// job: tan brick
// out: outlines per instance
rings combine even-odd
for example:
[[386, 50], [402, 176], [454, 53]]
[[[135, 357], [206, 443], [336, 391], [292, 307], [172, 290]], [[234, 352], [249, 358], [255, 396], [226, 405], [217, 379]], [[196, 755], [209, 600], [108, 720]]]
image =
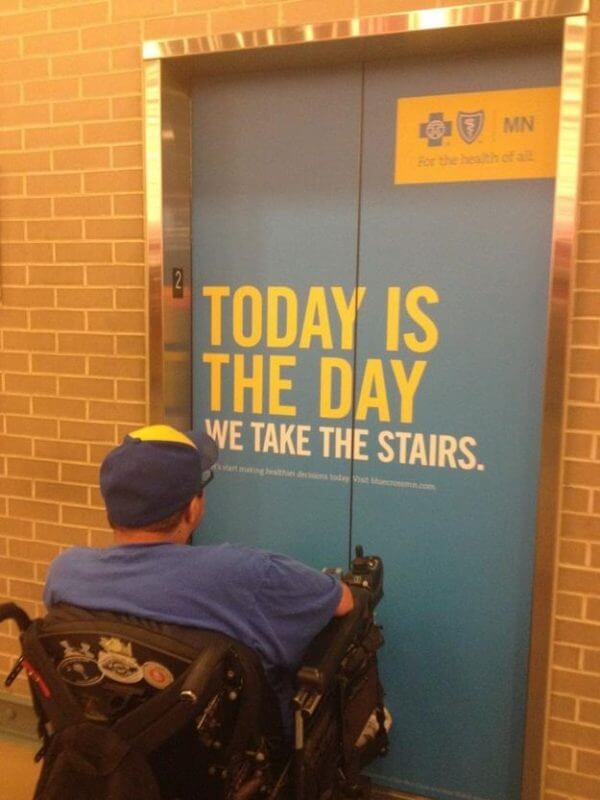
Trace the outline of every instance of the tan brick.
[[577, 754], [576, 771], [582, 773], [586, 773], [597, 776], [600, 775], [600, 753], [595, 753], [583, 751], [579, 751]]
[[592, 701], [582, 700], [580, 704], [580, 709], [579, 718], [582, 722], [596, 725], [600, 725], [600, 702]]
[[57, 217], [74, 217], [79, 218], [84, 217], [107, 216], [111, 214], [111, 201], [110, 197], [103, 195], [92, 196], [70, 197], [56, 198], [54, 202], [54, 212]]
[[5, 374], [5, 390], [12, 393], [49, 394], [51, 395], [56, 394], [57, 380], [55, 376], [43, 376], [19, 374]]
[[580, 199], [583, 201], [592, 201], [600, 199], [600, 177], [592, 175], [583, 175], [581, 183], [581, 195]]
[[3, 281], [5, 286], [24, 286], [27, 282], [27, 264], [10, 265], [4, 264], [2, 268], [2, 273]]
[[90, 417], [95, 420], [122, 422], [128, 422], [143, 425], [145, 418], [145, 404], [124, 403], [105, 403], [97, 401], [90, 401]]
[[6, 197], [22, 195], [24, 192], [24, 176], [8, 175], [0, 174], [0, 197]]
[[89, 450], [90, 454], [90, 462], [99, 467], [102, 462], [110, 450], [112, 450], [116, 442], [121, 441], [115, 436], [115, 442], [110, 444], [90, 444]]
[[100, 123], [94, 123], [84, 124], [83, 129], [83, 141], [87, 144], [106, 144], [130, 142], [141, 142], [143, 134], [143, 129], [141, 121], [137, 120], [127, 120], [125, 121], [115, 121]]
[[28, 541], [16, 539], [10, 539], [8, 543], [10, 555], [15, 558], [25, 559], [31, 562], [41, 561], [44, 562], [49, 562], [59, 555], [60, 550], [58, 546], [32, 541]]
[[36, 602], [40, 602], [42, 598], [43, 585], [22, 580], [12, 579], [9, 582], [9, 591], [16, 600], [27, 599]]
[[79, 98], [79, 81], [77, 78], [63, 77], [43, 80], [29, 81], [24, 84], [25, 98], [26, 102], [35, 102], [47, 100], [70, 100]]
[[48, 198], [11, 198], [2, 201], [2, 213], [5, 218], [42, 218], [51, 216], [51, 200]]
[[209, 31], [209, 24], [208, 15], [204, 14], [191, 14], [184, 16], [172, 16], [149, 20], [144, 23], [144, 39], [164, 39], [203, 36]]
[[99, 332], [121, 332], [142, 333], [145, 329], [145, 313], [133, 311], [97, 311], [90, 310], [88, 313], [88, 325], [90, 331]]
[[45, 329], [50, 330], [66, 331], [71, 330], [84, 330], [85, 326], [85, 320], [84, 313], [80, 311], [48, 310], [31, 310], [31, 328], [35, 330], [41, 330]]
[[83, 231], [81, 222], [77, 220], [47, 220], [49, 221], [29, 222], [27, 224], [28, 239], [31, 241], [40, 240], [50, 241], [65, 240], [77, 240], [82, 238]]
[[90, 546], [98, 548], [108, 547], [114, 544], [112, 532], [108, 529], [103, 530], [92, 530], [90, 533]]
[[83, 504], [87, 504], [88, 491], [85, 487], [64, 483], [47, 483], [38, 481], [35, 485], [35, 497], [39, 500], [47, 500], [66, 503]]
[[136, 21], [92, 27], [81, 31], [83, 49], [88, 50], [108, 47], [110, 48], [117, 47], [121, 45], [138, 44], [141, 40], [141, 28], [138, 22]]
[[3, 392], [0, 396], [0, 413], [21, 413], [26, 414], [30, 413], [31, 407], [31, 398], [23, 396], [9, 395]]
[[554, 769], [547, 769], [546, 774], [545, 784], [548, 788], [566, 792], [579, 797], [594, 800], [600, 796], [600, 779], [588, 777], [582, 775], [565, 772]]
[[15, 83], [16, 84], [0, 83], [0, 105], [13, 105], [18, 104], [21, 100], [21, 88], [19, 84]]
[[578, 289], [587, 289], [596, 290], [600, 289], [600, 263], [581, 261], [576, 264], [575, 279], [575, 284]]
[[593, 571], [567, 567], [560, 567], [558, 575], [558, 588], [563, 591], [578, 593], [594, 594], [595, 595], [600, 594], [600, 584], [597, 573]]
[[109, 16], [109, 8], [107, 2], [98, 2], [96, 3], [86, 3], [82, 5], [53, 9], [51, 12], [51, 27], [57, 29], [79, 28], [85, 26], [108, 22]]
[[9, 370], [17, 372], [22, 372], [26, 373], [30, 372], [29, 361], [28, 356], [22, 353], [0, 353], [0, 372]]
[[86, 412], [86, 402], [82, 400], [68, 399], [63, 397], [57, 398], [41, 397], [33, 398], [33, 414], [52, 415], [58, 417], [76, 419], [85, 419], [87, 415]]
[[143, 149], [141, 144], [132, 144], [134, 145], [114, 146], [112, 155], [113, 161], [113, 167], [118, 168], [135, 167], [140, 166], [143, 162]]
[[64, 53], [78, 50], [79, 46], [78, 35], [78, 31], [60, 31], [62, 32], [50, 33], [48, 32], [42, 35], [25, 36], [23, 40], [23, 53], [26, 55], [36, 55], [42, 52], [48, 55], [60, 53]]
[[5, 15], [8, 10], [17, 10], [7, 6], [6, 0], [3, 1], [2, 9], [5, 13], [2, 17], [2, 35], [6, 37], [16, 34], [23, 34], [44, 31], [48, 29], [49, 20], [48, 13], [44, 11], [21, 12], [18, 14]]
[[117, 382], [117, 399], [125, 401], [137, 401], [144, 402], [146, 398], [146, 387], [144, 381], [122, 380]]
[[126, 216], [129, 215], [142, 216], [144, 212], [144, 198], [142, 194], [133, 194], [129, 195], [116, 195], [113, 200], [114, 214]]
[[0, 40], [0, 60], [5, 60], [12, 59], [20, 55], [20, 40], [15, 37], [13, 38]]
[[42, 104], [29, 104], [9, 106], [3, 107], [2, 112], [3, 127], [7, 128], [34, 125], [38, 125], [50, 122], [50, 103], [44, 103]]
[[571, 349], [571, 370], [573, 374], [588, 375], [596, 375], [600, 374], [600, 349], [594, 348], [582, 348], [580, 347]]
[[14, 307], [37, 308], [52, 308], [55, 304], [54, 290], [50, 289], [23, 287], [4, 287], [2, 294], [3, 301], [8, 306]]
[[28, 195], [40, 195], [52, 197], [56, 195], [68, 195], [80, 193], [82, 180], [80, 173], [65, 174], [47, 175], [40, 175], [28, 176], [26, 182]]
[[600, 545], [592, 545], [591, 550], [591, 559], [590, 566], [594, 568], [600, 568]]
[[115, 258], [117, 262], [128, 263], [143, 263], [145, 258], [144, 246], [143, 242], [117, 242], [115, 245]]
[[5, 330], [3, 340], [5, 349], [26, 352], [54, 352], [56, 349], [56, 336], [52, 333], [38, 333], [26, 331], [13, 332]]
[[572, 538], [589, 541], [600, 540], [600, 517], [596, 517], [582, 514], [574, 514], [564, 513], [562, 519], [561, 536], [567, 538]]
[[55, 76], [67, 76], [74, 75], [76, 76], [103, 73], [110, 71], [110, 53], [106, 50], [99, 50], [94, 52], [76, 53], [52, 57], [52, 71]]
[[6, 430], [8, 434], [13, 435], [53, 437], [57, 435], [58, 428], [58, 424], [56, 420], [29, 416], [25, 417], [11, 416], [6, 416]]
[[588, 402], [594, 402], [596, 398], [597, 380], [596, 378], [591, 378], [571, 377], [569, 380], [569, 400], [573, 401]]
[[16, 520], [12, 518], [4, 517], [0, 517], [0, 535], [21, 538], [31, 538], [33, 535], [33, 523], [25, 520]]
[[[600, 647], [600, 626], [584, 622], [564, 621], [558, 621], [556, 628], [555, 639], [579, 644], [590, 647]], [[589, 604], [592, 599], [588, 599]]]
[[114, 378], [145, 378], [145, 360], [138, 358], [121, 358], [99, 357], [90, 357], [89, 369], [90, 375], [101, 377], [104, 376]]
[[86, 271], [87, 279], [88, 286], [109, 286], [113, 287], [132, 286], [144, 286], [145, 280], [144, 269], [142, 265], [138, 265], [120, 264], [121, 265], [106, 265], [101, 267], [93, 266], [88, 267]]
[[60, 394], [62, 395], [81, 398], [106, 399], [114, 398], [114, 392], [115, 388], [113, 380], [104, 380], [96, 378], [60, 378], [59, 383]]
[[151, 16], [159, 16], [173, 13], [174, 9], [174, 0], [153, 0], [153, 4], [149, 4], [144, 0], [112, 0], [112, 12], [114, 20], [127, 20], [138, 19]]
[[99, 479], [97, 466], [93, 466], [81, 464], [73, 464], [63, 463], [61, 466], [61, 479], [67, 482], [88, 485], [93, 485], [97, 484]]
[[63, 263], [103, 263], [112, 261], [112, 249], [110, 243], [94, 242], [80, 242], [82, 243], [56, 244], [56, 260]]
[[21, 221], [12, 221], [0, 219], [0, 241], [9, 242], [25, 241], [25, 224]]
[[110, 118], [110, 101], [104, 98], [91, 99], [87, 98], [86, 99], [61, 102], [55, 103], [53, 107], [53, 122], [56, 123], [64, 122], [98, 120]]
[[9, 498], [9, 514], [16, 517], [25, 519], [47, 521], [55, 522], [58, 521], [58, 506], [53, 503], [42, 502], [30, 499], [23, 500], [21, 499]]
[[211, 34], [248, 30], [256, 30], [271, 27], [276, 27], [278, 23], [278, 4], [267, 5], [241, 9], [221, 10], [213, 12], [210, 17], [210, 30]]
[[34, 569], [33, 564], [23, 560], [14, 558], [6, 558], [0, 557], [0, 575], [11, 578], [34, 579]]
[[[553, 673], [552, 687], [554, 692], [569, 694], [581, 698], [589, 698], [594, 699], [599, 696], [600, 688], [600, 677], [567, 670], [555, 669]], [[558, 621], [559, 626], [567, 626], [571, 628], [591, 628], [595, 626], [580, 623], [570, 623]]]
[[105, 97], [108, 95], [113, 97], [121, 95], [130, 95], [136, 93], [141, 92], [142, 88], [140, 70], [110, 73], [101, 77], [94, 76], [82, 78], [82, 93], [84, 97]]
[[73, 525], [78, 525], [97, 528], [102, 527], [106, 522], [106, 513], [102, 510], [94, 509], [83, 507], [65, 505], [62, 507], [63, 521], [68, 524]]
[[46, 580], [49, 570], [49, 565], [47, 564], [35, 563], [35, 580], [41, 584], [45, 584]]
[[600, 321], [595, 320], [579, 319], [572, 322], [572, 345], [577, 345], [593, 347], [599, 345]]
[[141, 49], [138, 45], [133, 47], [125, 47], [113, 49], [111, 52], [111, 62], [113, 70], [120, 70], [141, 68], [142, 59], [141, 56]]
[[547, 750], [547, 762], [549, 766], [564, 769], [571, 769], [574, 762], [575, 751], [571, 748], [560, 745], [549, 743]]
[[52, 257], [52, 245], [49, 243], [3, 243], [3, 263], [44, 263], [50, 261]]
[[[600, 228], [600, 205], [593, 203], [585, 203], [580, 205], [579, 210], [579, 229], [583, 231], [593, 231]], [[600, 117], [598, 120], [598, 132], [600, 135]]]
[[138, 118], [142, 118], [142, 101], [141, 96], [137, 95], [132, 97], [118, 97], [113, 99], [112, 104], [112, 117], [115, 119]]
[[589, 290], [577, 290], [575, 293], [574, 313], [576, 317], [596, 317], [600, 316], [600, 292]]
[[36, 535], [36, 539], [61, 545], [84, 546], [88, 544], [88, 536], [87, 532], [81, 529], [65, 525], [61, 525], [42, 523], [37, 523], [35, 531]]
[[90, 219], [85, 222], [86, 237], [90, 239], [105, 239], [109, 240], [124, 239], [143, 239], [144, 233], [143, 223], [141, 219], [116, 219], [112, 218], [107, 220], [99, 219]]
[[60, 438], [70, 440], [88, 442], [92, 441], [101, 442], [112, 442], [114, 439], [114, 425], [97, 422], [77, 422], [62, 420], [60, 422]]
[[85, 445], [72, 442], [63, 442], [48, 440], [37, 440], [34, 444], [35, 457], [77, 462], [87, 460], [87, 450]]
[[600, 728], [564, 721], [560, 721], [552, 720], [549, 725], [549, 738], [555, 742], [572, 745], [579, 748], [595, 750], [600, 750]]
[[86, 173], [84, 177], [85, 192], [124, 192], [141, 191], [143, 183], [143, 179], [142, 170], [133, 169], [133, 170], [124, 169], [122, 170], [105, 170], [101, 172]]
[[58, 286], [63, 285], [82, 285], [84, 281], [84, 270], [83, 266], [70, 265], [66, 266], [51, 264], [52, 265], [34, 266], [29, 266], [30, 283], [34, 285], [38, 284], [43, 286], [54, 285]]
[[176, 9], [178, 13], [188, 13], [198, 11], [211, 11], [220, 8], [238, 6], [239, 4], [238, 0], [176, 0]]
[[9, 478], [0, 476], [0, 493], [1, 493], [7, 496], [26, 497], [31, 497], [33, 494], [31, 482], [28, 480], [13, 478]]
[[115, 337], [111, 335], [95, 334], [59, 334], [58, 348], [60, 352], [69, 353], [76, 353], [102, 355], [112, 355], [115, 350]]
[[109, 289], [87, 288], [66, 288], [57, 290], [57, 301], [59, 306], [63, 308], [96, 309], [100, 308], [109, 309], [113, 308], [113, 291]]
[[593, 445], [593, 437], [587, 434], [571, 433], [567, 433], [566, 440], [566, 456], [570, 458], [591, 458]]
[[107, 147], [79, 147], [62, 150], [55, 150], [53, 154], [53, 163], [54, 169], [61, 170], [71, 169], [90, 170], [96, 170], [101, 168], [110, 166], [110, 149]]
[[32, 367], [34, 372], [41, 373], [49, 373], [59, 375], [81, 375], [85, 373], [85, 358], [79, 355], [47, 354], [32, 354]]
[[567, 484], [594, 486], [600, 486], [600, 463], [586, 463], [571, 461], [567, 461], [565, 468], [564, 479]]
[[88, 487], [89, 499], [89, 505], [93, 507], [105, 510], [105, 506], [103, 497], [99, 487], [95, 486]]
[[563, 490], [563, 509], [567, 511], [586, 512], [590, 505], [591, 495], [590, 490], [571, 487], [565, 487]]
[[[553, 665], [557, 667], [563, 667], [569, 669], [579, 669], [581, 649], [571, 645], [555, 644], [553, 648], [552, 661]], [[574, 708], [573, 710], [573, 714], [568, 716], [567, 718], [574, 718]]]
[[[0, 649], [5, 653], [15, 656], [21, 656], [21, 648], [16, 638], [11, 638], [7, 636], [0, 635]], [[13, 600], [13, 598], [8, 597], [6, 598], [0, 598], [0, 602], [3, 602]]]
[[20, 150], [22, 147], [23, 132], [18, 130], [8, 130], [6, 131], [0, 131], [0, 150], [7, 151], [16, 150]]
[[30, 478], [58, 479], [59, 469], [58, 463], [54, 461], [47, 461], [34, 459], [18, 458], [9, 458], [7, 464], [8, 475], [20, 476]]
[[[560, 592], [557, 594], [556, 607], [556, 614], [560, 617], [566, 617], [579, 619], [583, 617], [583, 596]], [[578, 543], [571, 543], [562, 541], [561, 546], [569, 544], [580, 544]]]
[[49, 66], [49, 60], [45, 57], [35, 57], [33, 58], [20, 58], [13, 61], [4, 61], [2, 64], [2, 75], [4, 80], [8, 81], [10, 80], [21, 81], [25, 74], [30, 80], [47, 77], [50, 73]]
[[550, 716], [556, 719], [571, 720], [575, 720], [577, 706], [574, 698], [562, 695], [552, 694], [550, 702]]
[[117, 355], [145, 355], [146, 351], [146, 344], [145, 337], [136, 335], [117, 335]]
[[22, 329], [28, 327], [27, 312], [21, 309], [10, 309], [0, 306], [0, 328], [5, 329]]

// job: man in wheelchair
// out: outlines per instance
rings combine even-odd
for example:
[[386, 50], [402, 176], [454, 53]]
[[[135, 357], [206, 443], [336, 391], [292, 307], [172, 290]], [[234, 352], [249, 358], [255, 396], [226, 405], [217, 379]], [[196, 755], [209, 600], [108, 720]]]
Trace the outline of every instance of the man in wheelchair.
[[106, 457], [100, 472], [100, 484], [117, 546], [107, 549], [75, 548], [61, 555], [51, 566], [44, 595], [49, 615], [32, 623], [17, 614], [22, 631], [23, 665], [29, 677], [43, 742], [44, 765], [35, 798], [177, 798], [307, 800], [368, 795], [368, 783], [359, 778], [360, 769], [387, 746], [386, 723], [375, 653], [382, 641], [372, 613], [381, 593], [381, 561], [357, 555], [351, 572], [341, 580], [330, 572], [319, 572], [287, 557], [233, 545], [185, 547], [203, 515], [204, 493], [217, 459], [217, 445], [204, 433], [183, 434], [167, 426], [151, 426], [132, 433]]

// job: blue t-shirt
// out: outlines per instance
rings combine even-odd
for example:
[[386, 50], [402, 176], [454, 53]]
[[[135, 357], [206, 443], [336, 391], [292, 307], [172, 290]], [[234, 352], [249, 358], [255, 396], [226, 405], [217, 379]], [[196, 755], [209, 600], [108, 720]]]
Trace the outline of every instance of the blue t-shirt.
[[63, 602], [90, 609], [115, 611], [175, 624], [218, 631], [235, 638], [256, 651], [265, 667], [267, 678], [279, 697], [285, 724], [289, 718], [292, 677], [308, 644], [332, 617], [341, 597], [341, 586], [338, 580], [286, 556], [229, 544], [191, 547], [160, 543], [116, 546], [105, 549], [73, 547], [51, 563], [44, 592], [44, 601], [47, 607]]

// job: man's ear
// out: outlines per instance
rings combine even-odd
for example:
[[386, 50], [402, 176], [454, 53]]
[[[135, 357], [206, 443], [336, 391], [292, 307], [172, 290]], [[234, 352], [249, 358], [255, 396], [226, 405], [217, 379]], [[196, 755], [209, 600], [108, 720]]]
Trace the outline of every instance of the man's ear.
[[199, 523], [204, 513], [204, 495], [200, 496], [195, 496], [189, 503], [184, 512], [184, 519], [186, 523], [192, 525], [194, 528]]

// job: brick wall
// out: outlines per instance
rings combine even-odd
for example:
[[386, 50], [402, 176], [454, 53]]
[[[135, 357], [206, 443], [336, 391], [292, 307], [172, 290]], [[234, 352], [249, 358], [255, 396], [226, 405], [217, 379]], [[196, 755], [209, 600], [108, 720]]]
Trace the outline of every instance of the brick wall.
[[[146, 421], [146, 290], [143, 245], [141, 43], [144, 39], [207, 34], [435, 6], [435, 0], [307, 0], [280, 2], [265, 0], [61, 0], [0, 0], [0, 262], [1, 266], [0, 433], [0, 599], [11, 597], [37, 614], [46, 565], [61, 549], [76, 544], [102, 545], [110, 541], [96, 484], [98, 462], [125, 431]], [[600, 379], [600, 0], [593, 0], [578, 261], [575, 280], [562, 516], [558, 555], [552, 661], [552, 693], [548, 716], [544, 800], [600, 798]], [[17, 648], [13, 632], [4, 625], [0, 637], [0, 673], [5, 673]], [[13, 691], [24, 694], [24, 684], [18, 682]]]

